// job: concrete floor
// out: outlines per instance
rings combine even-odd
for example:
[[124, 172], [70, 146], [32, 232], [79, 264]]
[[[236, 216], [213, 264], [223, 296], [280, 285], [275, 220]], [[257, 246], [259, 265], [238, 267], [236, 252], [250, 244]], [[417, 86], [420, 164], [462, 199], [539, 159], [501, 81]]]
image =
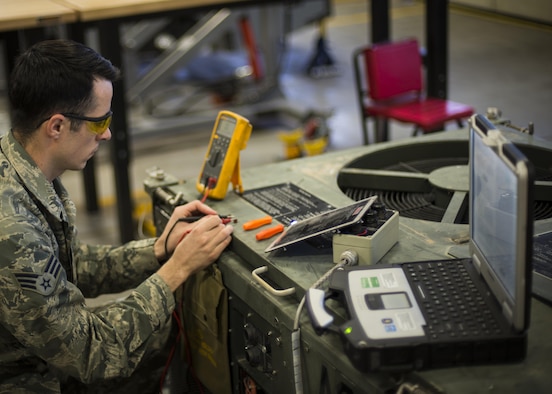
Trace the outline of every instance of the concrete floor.
[[[536, 138], [552, 140], [552, 48], [552, 27], [517, 20], [471, 12], [451, 6], [449, 17], [449, 99], [473, 105], [479, 113], [484, 113], [488, 107], [496, 107], [502, 110], [504, 117], [521, 126], [534, 122]], [[330, 132], [329, 150], [340, 150], [361, 145], [362, 138], [359, 111], [356, 101], [351, 60], [353, 50], [369, 42], [369, 8], [365, 0], [334, 0], [333, 15], [326, 21], [327, 44], [339, 70], [337, 77], [314, 79], [306, 74], [305, 69], [313, 53], [318, 36], [318, 25], [305, 26], [289, 35], [283, 59], [279, 85], [287, 106], [305, 108], [333, 114], [327, 120]], [[156, 166], [179, 178], [194, 181], [200, 169], [206, 151], [212, 124], [198, 129], [160, 135], [154, 132], [130, 136], [131, 148], [130, 184], [135, 196], [135, 204], [147, 214], [149, 200], [144, 194], [142, 185], [147, 169]], [[107, 145], [99, 152], [96, 162], [98, 187], [101, 209], [98, 213], [86, 213], [81, 173], [63, 174], [63, 180], [79, 209], [79, 231], [83, 241], [117, 244], [119, 241], [115, 210], [115, 183]], [[254, 130], [246, 148], [241, 154], [241, 167], [248, 168], [285, 159], [284, 148], [278, 137], [279, 131], [289, 131], [289, 127], [276, 126]], [[391, 38], [395, 40], [415, 36], [424, 46], [424, 6], [416, 0], [396, 0], [391, 15]], [[390, 123], [390, 138], [394, 140], [409, 137], [412, 128], [396, 123]], [[0, 127], [5, 131], [9, 127], [6, 112], [0, 112]]]

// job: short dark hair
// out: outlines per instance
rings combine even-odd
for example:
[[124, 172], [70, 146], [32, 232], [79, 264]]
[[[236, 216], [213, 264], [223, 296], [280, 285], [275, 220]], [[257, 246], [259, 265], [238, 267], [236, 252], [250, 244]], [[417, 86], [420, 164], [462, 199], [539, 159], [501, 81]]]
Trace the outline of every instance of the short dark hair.
[[80, 43], [64, 39], [40, 41], [21, 54], [17, 59], [10, 77], [8, 91], [11, 110], [11, 119], [13, 130], [19, 132], [24, 139], [34, 132], [39, 122], [57, 113], [66, 112], [81, 114], [90, 108], [93, 103], [93, 84], [95, 79], [103, 79], [114, 82], [120, 77], [120, 70], [109, 61], [92, 49]]

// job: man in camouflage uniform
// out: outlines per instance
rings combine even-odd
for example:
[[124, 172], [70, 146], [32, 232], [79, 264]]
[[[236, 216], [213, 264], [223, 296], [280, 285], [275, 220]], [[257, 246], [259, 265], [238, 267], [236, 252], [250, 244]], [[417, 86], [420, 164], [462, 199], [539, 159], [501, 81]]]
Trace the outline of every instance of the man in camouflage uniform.
[[[74, 224], [76, 211], [58, 177], [66, 170], [81, 170], [97, 150], [100, 142], [111, 138], [110, 124], [113, 83], [119, 76], [118, 69], [90, 48], [68, 40], [52, 40], [37, 43], [18, 58], [9, 83], [9, 94], [13, 129], [0, 138], [0, 393], [29, 392], [52, 393], [63, 392], [71, 381], [90, 383], [130, 375], [149, 353], [151, 340], [169, 324], [175, 304], [173, 293], [189, 276], [211, 264], [230, 242], [233, 227], [224, 225], [214, 210], [197, 201], [178, 207], [160, 238], [130, 242], [121, 246], [96, 246], [80, 244]], [[134, 288], [127, 298], [96, 311], [86, 308], [85, 298], [124, 290]], [[193, 224], [178, 222], [178, 218], [198, 214], [206, 216]]]

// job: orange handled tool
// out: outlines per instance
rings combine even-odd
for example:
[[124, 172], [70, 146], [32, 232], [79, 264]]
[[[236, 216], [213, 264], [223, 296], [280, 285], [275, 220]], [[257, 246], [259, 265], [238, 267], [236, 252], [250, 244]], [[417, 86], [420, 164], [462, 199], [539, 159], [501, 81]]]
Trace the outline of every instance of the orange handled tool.
[[283, 232], [284, 228], [284, 224], [279, 224], [277, 225], [272, 227], [261, 231], [256, 234], [256, 238], [258, 241], [261, 240], [267, 239], [279, 233]]
[[269, 224], [273, 221], [271, 216], [266, 216], [261, 218], [248, 221], [243, 224], [243, 229], [247, 231], [255, 229], [264, 225]]

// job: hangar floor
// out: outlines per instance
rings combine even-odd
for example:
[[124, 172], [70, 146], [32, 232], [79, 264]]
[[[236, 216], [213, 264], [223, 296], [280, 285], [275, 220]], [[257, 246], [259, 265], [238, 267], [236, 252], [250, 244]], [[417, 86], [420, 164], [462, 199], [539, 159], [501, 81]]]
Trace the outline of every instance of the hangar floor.
[[[449, 17], [449, 99], [473, 105], [479, 113], [484, 113], [488, 107], [498, 107], [505, 117], [521, 127], [533, 121], [537, 138], [552, 140], [552, 113], [549, 106], [552, 101], [552, 27], [518, 20], [472, 12], [451, 6]], [[360, 119], [355, 94], [351, 58], [354, 49], [369, 42], [369, 10], [365, 0], [334, 0], [334, 13], [326, 22], [326, 39], [328, 48], [338, 68], [338, 76], [322, 79], [312, 79], [305, 71], [318, 39], [318, 26], [308, 25], [294, 32], [288, 37], [280, 78], [280, 90], [291, 107], [299, 105], [313, 110], [332, 111], [327, 121], [330, 135], [328, 150], [337, 150], [360, 145], [362, 141]], [[136, 204], [139, 209], [144, 199], [142, 185], [147, 169], [156, 166], [181, 179], [194, 179], [199, 172], [209, 139], [212, 124], [203, 129], [159, 135], [154, 132], [131, 137], [131, 164], [129, 169], [131, 190], [135, 191]], [[97, 213], [88, 214], [85, 209], [81, 174], [68, 172], [62, 177], [79, 209], [79, 232], [84, 241], [118, 243], [118, 232], [113, 213], [115, 198], [113, 173], [108, 155], [101, 151], [96, 161], [101, 210]], [[290, 131], [277, 125], [273, 127], [254, 128], [246, 149], [240, 153], [242, 169], [285, 159], [284, 147], [278, 136], [278, 131]], [[424, 44], [424, 6], [418, 2], [409, 0], [398, 0], [392, 8], [391, 38], [417, 37]], [[390, 126], [390, 140], [410, 137], [412, 128], [393, 122]]]

